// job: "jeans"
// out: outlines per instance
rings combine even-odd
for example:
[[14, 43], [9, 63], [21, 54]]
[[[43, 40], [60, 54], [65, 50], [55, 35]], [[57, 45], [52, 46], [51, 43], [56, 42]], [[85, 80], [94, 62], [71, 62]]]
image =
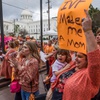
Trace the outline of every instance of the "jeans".
[[50, 100], [62, 100], [62, 98], [63, 92], [58, 92], [57, 88], [56, 90], [55, 88], [53, 92], [52, 99]]
[[49, 61], [47, 59], [46, 63], [47, 73], [46, 74], [50, 73], [49, 72]]
[[[29, 100], [29, 95], [30, 97], [31, 92], [27, 92], [21, 89], [21, 92], [22, 100]], [[37, 96], [39, 95], [39, 91], [37, 91], [33, 93], [36, 97]]]

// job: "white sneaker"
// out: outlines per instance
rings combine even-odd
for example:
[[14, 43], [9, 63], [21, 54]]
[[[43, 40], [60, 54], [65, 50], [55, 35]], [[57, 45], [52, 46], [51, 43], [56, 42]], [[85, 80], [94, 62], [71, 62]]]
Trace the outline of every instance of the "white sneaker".
[[10, 84], [7, 86], [10, 87]]

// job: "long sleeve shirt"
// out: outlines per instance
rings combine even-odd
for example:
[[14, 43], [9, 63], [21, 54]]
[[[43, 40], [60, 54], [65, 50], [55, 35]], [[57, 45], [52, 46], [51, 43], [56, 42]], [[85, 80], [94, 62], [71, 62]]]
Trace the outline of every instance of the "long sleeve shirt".
[[39, 64], [37, 60], [38, 59], [32, 58], [27, 61], [28, 60], [22, 60], [21, 64], [22, 70], [21, 70], [17, 72], [18, 76], [17, 74], [19, 81], [19, 82], [21, 85], [21, 87], [24, 91], [31, 92], [31, 87], [30, 82], [32, 82], [32, 92], [36, 92], [39, 88], [39, 73], [38, 68]]
[[87, 54], [88, 58], [88, 64], [87, 68], [84, 68], [76, 72], [70, 77], [67, 80], [64, 87], [63, 96], [63, 100], [91, 100], [91, 98], [93, 98], [98, 92], [100, 85], [100, 50], [98, 49], [94, 51]]

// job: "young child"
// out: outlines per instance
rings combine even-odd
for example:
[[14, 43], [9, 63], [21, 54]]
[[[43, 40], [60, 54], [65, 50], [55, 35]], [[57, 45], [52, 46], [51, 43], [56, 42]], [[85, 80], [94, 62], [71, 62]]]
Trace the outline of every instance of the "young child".
[[60, 70], [66, 66], [71, 60], [71, 58], [70, 54], [68, 50], [60, 49], [59, 48], [56, 54], [56, 59], [52, 66], [52, 74], [53, 74], [51, 78], [51, 83], [55, 81], [56, 80], [56, 76], [60, 73]]
[[[50, 80], [51, 84], [51, 85], [55, 82], [57, 75], [59, 75], [64, 69], [65, 71], [65, 66], [71, 61], [71, 57], [69, 51], [67, 50], [62, 49], [58, 49], [55, 57], [56, 59], [54, 63], [53, 63], [51, 67], [52, 67], [52, 76]], [[52, 92], [51, 88], [50, 88], [47, 94], [46, 99], [47, 100], [51, 100], [52, 96]], [[67, 67], [66, 66], [66, 68], [67, 68]]]

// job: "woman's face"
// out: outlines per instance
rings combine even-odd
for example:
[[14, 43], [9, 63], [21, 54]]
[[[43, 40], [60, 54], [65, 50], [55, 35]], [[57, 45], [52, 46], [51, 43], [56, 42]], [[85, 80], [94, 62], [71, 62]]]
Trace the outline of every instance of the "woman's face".
[[29, 47], [25, 44], [23, 44], [22, 52], [25, 56], [30, 54], [30, 52]]
[[87, 63], [86, 56], [84, 54], [80, 53], [76, 53], [76, 57], [75, 62], [76, 62], [76, 66], [78, 69], [85, 68], [87, 67]]
[[66, 59], [66, 55], [62, 54], [57, 54], [57, 60], [62, 63], [64, 63]]

